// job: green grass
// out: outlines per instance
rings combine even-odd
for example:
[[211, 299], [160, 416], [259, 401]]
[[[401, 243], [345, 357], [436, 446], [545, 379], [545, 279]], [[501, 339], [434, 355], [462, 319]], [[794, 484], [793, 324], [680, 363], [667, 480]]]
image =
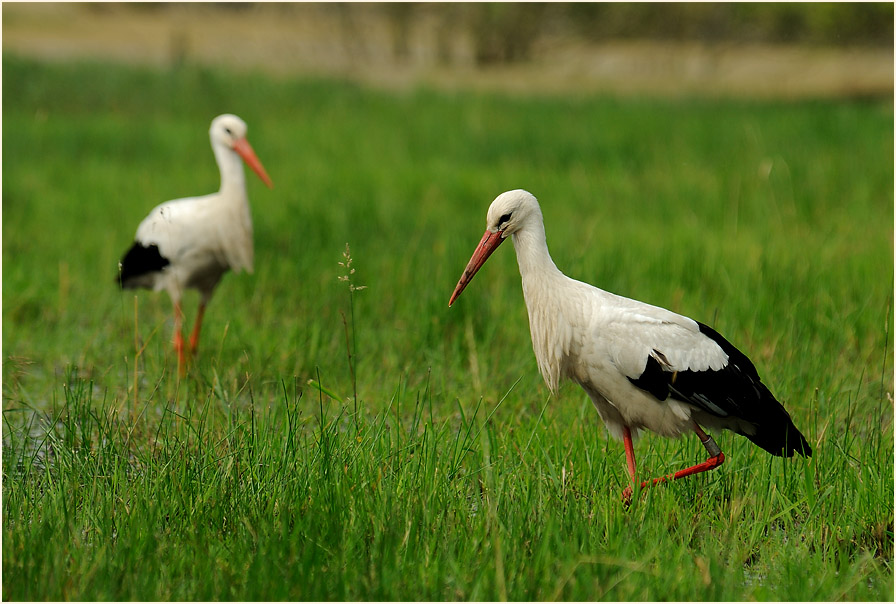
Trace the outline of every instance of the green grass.
[[[193, 68], [164, 72], [95, 65], [50, 66], [5, 56], [3, 65], [3, 599], [241, 599], [893, 600], [893, 115], [891, 102], [770, 103], [592, 98], [523, 98], [471, 93], [378, 92], [339, 82], [226, 75]], [[508, 248], [494, 255], [452, 310], [446, 302], [484, 227], [485, 210], [498, 193], [521, 186], [540, 197], [554, 260], [569, 276], [709, 322], [748, 353], [816, 450], [812, 459], [779, 460], [726, 431], [717, 437], [728, 461], [713, 473], [646, 491], [626, 510], [619, 500], [626, 477], [622, 444], [610, 440], [585, 394], [569, 384], [551, 398], [536, 369], [514, 255]], [[212, 117], [227, 110], [247, 120], [250, 139], [276, 185], [271, 192], [249, 175], [256, 244], [256, 274], [226, 276], [208, 310], [201, 357], [187, 378], [178, 381], [170, 343], [171, 305], [164, 294], [118, 292], [112, 278], [139, 220], [159, 201], [214, 190], [218, 178], [205, 133]], [[699, 442], [647, 436], [636, 445], [640, 466], [655, 476], [703, 459]], [[354, 293], [339, 279], [346, 242], [352, 248]], [[354, 334], [352, 364], [347, 354], [346, 331]]]

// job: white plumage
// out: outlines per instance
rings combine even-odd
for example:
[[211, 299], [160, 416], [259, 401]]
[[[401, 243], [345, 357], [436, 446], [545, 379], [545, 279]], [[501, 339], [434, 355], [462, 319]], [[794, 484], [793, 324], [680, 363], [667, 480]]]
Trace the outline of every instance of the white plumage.
[[578, 383], [588, 393], [612, 435], [625, 441], [630, 474], [635, 482], [635, 465], [631, 439], [643, 428], [671, 438], [688, 431], [697, 432], [712, 457], [708, 461], [675, 474], [676, 478], [717, 467], [725, 459], [715, 443], [699, 426], [734, 430], [775, 455], [811, 454], [811, 448], [790, 420], [789, 415], [762, 383], [750, 360], [711, 328], [665, 309], [619, 296], [565, 276], [553, 262], [548, 251], [541, 211], [536, 198], [522, 189], [498, 195], [488, 210], [486, 231], [448, 303], [452, 304], [493, 251], [510, 235], [517, 255], [535, 355], [539, 369], [550, 389], [555, 392], [562, 378]]
[[182, 371], [185, 363], [181, 301], [185, 289], [194, 288], [200, 292], [200, 305], [190, 342], [190, 353], [195, 353], [205, 309], [220, 279], [227, 270], [252, 272], [254, 257], [251, 220], [242, 161], [246, 162], [268, 186], [272, 188], [272, 182], [246, 139], [247, 125], [236, 115], [225, 114], [217, 117], [212, 121], [209, 133], [211, 144], [221, 174], [221, 186], [218, 193], [169, 201], [154, 208], [138, 227], [134, 243], [120, 263], [118, 280], [123, 288], [145, 288], [168, 291], [176, 311], [174, 341]]

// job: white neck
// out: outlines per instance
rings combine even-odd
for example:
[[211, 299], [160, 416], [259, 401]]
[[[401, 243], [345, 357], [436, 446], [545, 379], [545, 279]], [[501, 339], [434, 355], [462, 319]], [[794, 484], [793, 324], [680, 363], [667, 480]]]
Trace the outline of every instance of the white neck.
[[219, 168], [221, 180], [220, 191], [240, 191], [245, 197], [245, 176], [241, 158], [232, 149], [220, 144], [213, 144], [213, 151]]
[[537, 220], [533, 220], [512, 235], [520, 271], [524, 284], [529, 279], [547, 282], [554, 278], [564, 276], [554, 263], [548, 250], [543, 223]]
[[557, 311], [567, 305], [556, 299], [557, 295], [564, 296], [568, 291], [568, 284], [573, 281], [565, 276], [554, 264], [547, 247], [543, 223], [539, 220], [534, 220], [512, 235], [521, 275], [523, 292], [528, 312], [533, 348], [540, 371], [551, 391], [556, 392], [564, 372], [565, 360], [569, 353], [571, 344], [568, 337], [573, 332], [561, 325], [572, 318]]

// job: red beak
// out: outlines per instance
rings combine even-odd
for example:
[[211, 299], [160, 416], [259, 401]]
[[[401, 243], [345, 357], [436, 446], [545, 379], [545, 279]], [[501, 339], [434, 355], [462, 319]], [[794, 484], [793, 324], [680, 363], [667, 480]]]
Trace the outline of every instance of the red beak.
[[477, 272], [489, 257], [504, 240], [503, 231], [492, 232], [487, 229], [466, 267], [449, 301], [449, 308], [469, 283]]
[[259, 177], [269, 188], [273, 188], [273, 183], [249, 143], [245, 137], [234, 141], [233, 148], [245, 162]]

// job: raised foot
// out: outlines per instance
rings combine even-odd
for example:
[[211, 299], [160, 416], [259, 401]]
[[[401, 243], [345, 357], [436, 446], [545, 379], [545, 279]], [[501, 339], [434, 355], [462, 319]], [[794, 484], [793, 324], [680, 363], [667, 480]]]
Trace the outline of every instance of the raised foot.
[[[673, 474], [652, 479], [653, 480], [641, 482], [640, 488], [643, 489], [671, 480], [675, 480], [714, 469], [723, 464], [725, 458], [723, 453], [720, 450], [717, 455], [709, 458], [704, 462], [678, 471]], [[622, 492], [622, 500], [626, 507], [630, 504], [633, 491], [632, 486], [628, 486]]]

